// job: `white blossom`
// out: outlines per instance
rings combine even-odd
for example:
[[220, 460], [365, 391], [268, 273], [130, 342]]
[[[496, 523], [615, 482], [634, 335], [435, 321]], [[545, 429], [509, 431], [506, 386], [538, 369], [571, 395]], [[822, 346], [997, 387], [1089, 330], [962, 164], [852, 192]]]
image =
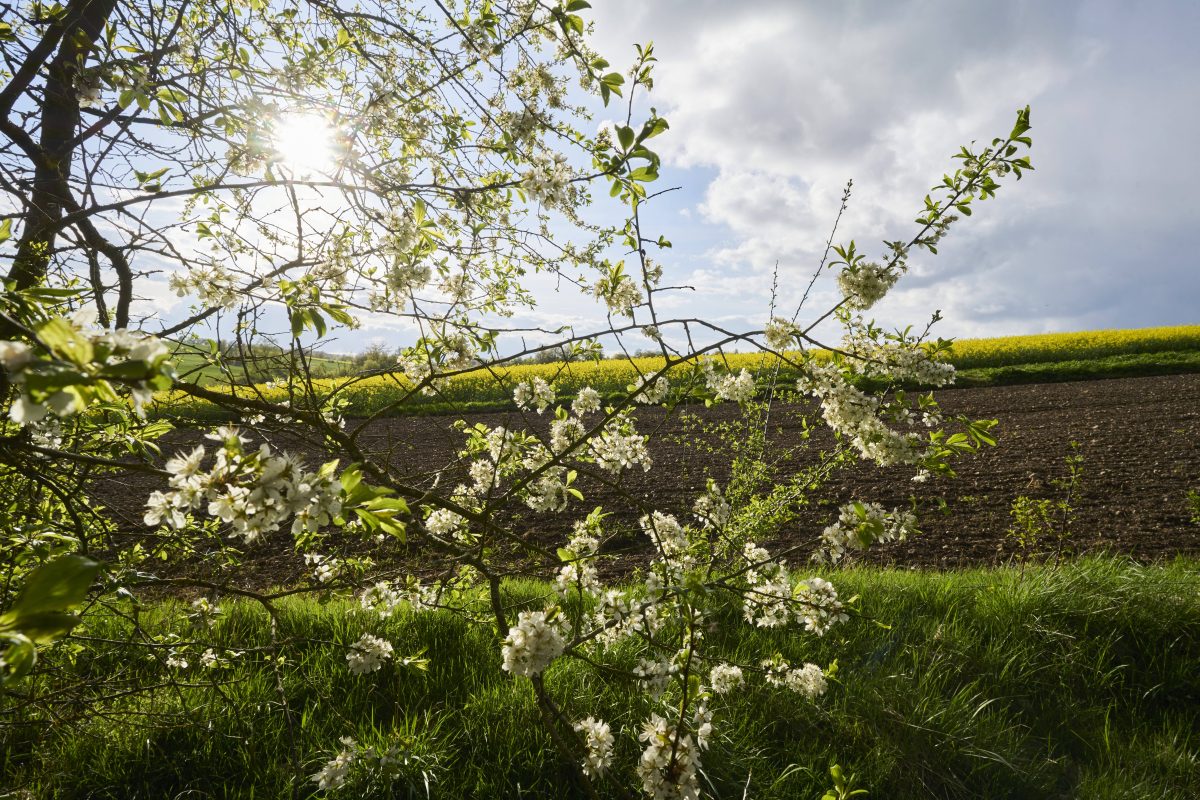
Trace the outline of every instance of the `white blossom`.
[[738, 374], [729, 373], [721, 374], [714, 371], [707, 376], [707, 386], [715, 394], [718, 399], [742, 403], [752, 400], [756, 393], [756, 386], [753, 375], [744, 367]]
[[628, 387], [628, 391], [634, 392], [634, 398], [637, 402], [650, 405], [662, 403], [668, 396], [670, 385], [666, 375], [661, 375], [656, 378], [651, 374], [640, 374], [640, 378]]
[[393, 645], [388, 641], [370, 634], [364, 634], [361, 638], [351, 646], [346, 658], [350, 671], [355, 674], [362, 674], [375, 671], [382, 667], [384, 661], [391, 658], [393, 654]]
[[822, 549], [813, 557], [835, 563], [843, 557], [848, 550], [864, 550], [876, 542], [886, 542], [905, 539], [911, 533], [916, 531], [916, 517], [910, 512], [898, 508], [889, 512], [877, 503], [850, 503], [840, 507], [838, 520], [824, 529], [821, 539]]
[[637, 769], [645, 793], [654, 800], [699, 800], [700, 792], [697, 774], [700, 765], [699, 752], [690, 735], [678, 731], [675, 726], [657, 714], [652, 714], [644, 726], [640, 738], [645, 744]]
[[644, 297], [641, 290], [635, 282], [627, 275], [622, 274], [615, 278], [604, 276], [597, 283], [594, 288], [593, 293], [596, 298], [604, 300], [610, 312], [629, 317], [633, 317], [633, 309], [644, 302]]
[[515, 403], [520, 410], [527, 410], [532, 406], [540, 414], [555, 401], [555, 393], [553, 387], [540, 376], [536, 376], [529, 381], [524, 381], [516, 385], [513, 396]]
[[800, 619], [808, 630], [818, 635], [823, 635], [835, 624], [850, 619], [845, 612], [834, 587], [827, 581], [818, 577], [812, 577], [797, 585], [796, 597], [802, 605]]
[[572, 404], [572, 411], [577, 415], [581, 417], [585, 415], [599, 410], [601, 406], [601, 396], [599, 392], [591, 387], [583, 387], [578, 393]]
[[572, 182], [573, 174], [565, 155], [559, 153], [552, 155], [535, 154], [530, 166], [522, 176], [522, 186], [528, 194], [549, 208], [565, 209], [570, 206], [576, 194]]
[[561, 419], [557, 419], [551, 423], [550, 436], [550, 449], [555, 453], [562, 453], [569, 447], [582, 439], [586, 432], [584, 424], [579, 419], [569, 417]]
[[799, 333], [798, 327], [792, 323], [779, 317], [773, 317], [767, 324], [765, 330], [765, 338], [768, 348], [781, 353], [795, 344], [795, 336]]
[[345, 784], [350, 770], [356, 759], [355, 751], [348, 747], [324, 765], [320, 771], [311, 776], [311, 780], [317, 783], [319, 790], [323, 791], [342, 788]]
[[511, 627], [502, 647], [503, 669], [513, 674], [529, 676], [541, 673], [551, 661], [562, 653], [565, 647], [564, 633], [556, 613], [541, 611], [524, 611], [519, 613], [517, 625]]
[[174, 457], [168, 461], [170, 492], [154, 492], [148, 500], [145, 521], [152, 525], [164, 523], [176, 529], [185, 526], [188, 512], [202, 508], [231, 527], [234, 533], [249, 542], [278, 529], [290, 518], [292, 532], [313, 531], [332, 522], [342, 509], [341, 486], [331, 466], [317, 473], [306, 472], [296, 458], [288, 454], [275, 454], [267, 444], [261, 444], [257, 451], [244, 449], [247, 441], [235, 427], [225, 426], [207, 434], [206, 438], [221, 443], [211, 468], [205, 472], [199, 467], [205, 455], [203, 448], [196, 448], [191, 453]]
[[8, 373], [14, 374], [20, 371], [29, 363], [35, 359], [32, 348], [24, 342], [7, 340], [0, 340], [0, 363]]
[[583, 764], [584, 771], [591, 777], [597, 777], [607, 769], [611, 762], [614, 743], [614, 738], [608, 723], [589, 716], [585, 720], [575, 723], [574, 729], [582, 735], [586, 749], [586, 754]]
[[723, 526], [729, 521], [732, 511], [715, 481], [709, 479], [706, 493], [698, 497], [693, 506], [693, 513], [704, 528], [714, 527], [719, 528]]
[[838, 277], [838, 284], [846, 300], [848, 306], [855, 309], [867, 310], [880, 300], [896, 282], [899, 276], [898, 271], [870, 262], [865, 262], [843, 268]]
[[304, 556], [305, 561], [308, 565], [313, 567], [313, 576], [319, 583], [327, 583], [337, 578], [341, 573], [343, 566], [342, 562], [337, 558], [320, 554], [311, 553]]
[[810, 374], [797, 382], [798, 391], [814, 395], [821, 400], [823, 418], [835, 432], [847, 437], [862, 457], [883, 466], [915, 463], [925, 456], [925, 448], [919, 435], [892, 430], [879, 418], [880, 404], [878, 400], [865, 394], [850, 384], [834, 365], [816, 365], [810, 368]]
[[714, 694], [727, 694], [741, 685], [743, 681], [743, 672], [739, 667], [727, 664], [718, 664], [711, 669], [709, 676], [709, 685]]
[[779, 657], [762, 661], [766, 681], [770, 684], [787, 688], [812, 699], [824, 694], [827, 688], [827, 680], [821, 668], [817, 664], [807, 663], [800, 667], [792, 667]]
[[646, 444], [646, 438], [635, 430], [631, 419], [625, 414], [610, 421], [598, 437], [593, 437], [589, 442], [596, 464], [604, 470], [615, 473], [632, 466], [641, 465], [644, 471], [649, 471], [652, 462]]

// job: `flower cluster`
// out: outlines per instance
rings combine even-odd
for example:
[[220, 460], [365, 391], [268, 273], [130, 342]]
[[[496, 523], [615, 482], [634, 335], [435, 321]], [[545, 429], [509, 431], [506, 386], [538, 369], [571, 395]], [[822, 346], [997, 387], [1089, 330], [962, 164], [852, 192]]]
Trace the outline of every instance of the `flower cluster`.
[[732, 512], [729, 504], [724, 497], [717, 483], [713, 479], [708, 479], [705, 494], [698, 497], [693, 506], [693, 513], [704, 528], [719, 528], [723, 526], [729, 521]]
[[406, 603], [415, 610], [435, 607], [439, 598], [436, 588], [424, 585], [414, 576], [408, 576], [407, 583], [403, 586], [386, 582], [378, 582], [364, 590], [359, 600], [364, 609], [374, 611], [381, 618], [387, 618], [393, 615], [401, 605]]
[[607, 645], [614, 645], [628, 638], [648, 636], [661, 629], [671, 617], [672, 611], [667, 604], [660, 603], [661, 593], [653, 582], [656, 578], [647, 582], [647, 588], [652, 597], [645, 599], [632, 599], [620, 591], [609, 589], [601, 592], [592, 621], [600, 631], [597, 640]]
[[711, 691], [715, 694], [727, 694], [740, 686], [744, 680], [741, 668], [733, 665], [719, 664], [712, 668], [709, 675], [709, 684]]
[[541, 413], [555, 401], [555, 392], [552, 386], [541, 377], [535, 377], [530, 381], [518, 383], [514, 390], [513, 399], [519, 409], [526, 410], [532, 407], [536, 408], [537, 413]]
[[195, 294], [203, 307], [229, 309], [236, 308], [242, 298], [234, 277], [221, 265], [194, 265], [185, 272], [173, 272], [169, 279], [169, 287], [180, 298]]
[[599, 593], [601, 588], [594, 561], [600, 546], [600, 524], [598, 515], [592, 514], [588, 519], [577, 521], [565, 549], [570, 558], [560, 569], [555, 580], [555, 589], [562, 596], [567, 595], [574, 587], [587, 594]]
[[743, 615], [746, 621], [760, 627], [780, 627], [789, 623], [793, 617], [794, 607], [792, 602], [793, 590], [790, 573], [783, 562], [773, 560], [766, 549], [748, 541], [743, 549], [743, 557], [749, 568], [745, 572], [747, 592], [743, 600]]
[[689, 544], [686, 530], [673, 515], [665, 514], [655, 510], [652, 514], [640, 518], [639, 525], [647, 536], [653, 541], [660, 556], [670, 566], [689, 567], [687, 555]]
[[629, 317], [633, 317], [633, 309], [645, 301], [640, 287], [627, 275], [619, 274], [614, 277], [605, 276], [599, 279], [593, 288], [593, 295], [598, 299], [604, 300], [610, 312]]
[[793, 667], [777, 655], [774, 659], [764, 660], [761, 665], [764, 670], [765, 680], [772, 685], [787, 688], [812, 699], [824, 694], [827, 688], [827, 682], [824, 672], [817, 664], [807, 663], [800, 667]]
[[820, 399], [824, 421], [838, 434], [847, 437], [863, 458], [873, 461], [881, 466], [916, 463], [926, 455], [920, 435], [898, 432], [887, 426], [880, 417], [880, 401], [862, 392], [850, 384], [834, 364], [823, 365], [810, 365], [808, 376], [799, 380], [796, 385], [799, 391], [814, 395]]
[[383, 665], [384, 661], [391, 658], [393, 654], [393, 645], [388, 641], [370, 634], [364, 634], [359, 640], [351, 645], [346, 657], [347, 663], [351, 672], [355, 674], [363, 674], [379, 670]]
[[575, 731], [581, 734], [587, 752], [583, 762], [584, 771], [591, 777], [599, 776], [607, 769], [611, 762], [615, 740], [608, 722], [589, 717], [573, 726]]
[[652, 714], [644, 726], [640, 738], [645, 744], [637, 769], [645, 793], [654, 800], [700, 800], [698, 772], [700, 766], [699, 751], [690, 734], [682, 732], [658, 714]]
[[838, 285], [844, 296], [848, 307], [859, 310], [869, 309], [885, 296], [898, 279], [899, 274], [896, 270], [871, 262], [859, 262], [844, 268], [838, 275]]
[[715, 371], [709, 373], [706, 381], [708, 389], [714, 393], [717, 399], [743, 403], [747, 402], [753, 399], [756, 393], [756, 385], [753, 375], [744, 367], [739, 373], [719, 373]]
[[241, 654], [234, 651], [228, 651], [224, 654], [219, 653], [213, 648], [209, 647], [201, 654], [200, 663], [203, 668], [213, 670], [226, 668], [232, 665], [231, 657], [235, 657]]
[[917, 342], [900, 339], [892, 343], [878, 341], [872, 328], [856, 323], [843, 339], [843, 349], [858, 372], [865, 376], [898, 381], [910, 381], [928, 386], [941, 387], [955, 382], [956, 369], [952, 364], [933, 358], [928, 351]]
[[632, 671], [641, 686], [653, 700], [658, 700], [666, 690], [672, 677], [678, 672], [678, 664], [673, 660], [654, 660], [642, 658]]
[[313, 576], [319, 583], [327, 583], [339, 577], [343, 568], [343, 563], [336, 557], [313, 553], [307, 553], [304, 557], [306, 563], [313, 568]]
[[641, 466], [645, 472], [651, 468], [652, 463], [646, 443], [646, 437], [636, 432], [630, 415], [622, 414], [611, 420], [598, 437], [591, 439], [589, 443], [597, 466], [607, 471], [616, 473], [633, 466]]
[[398, 257], [386, 275], [386, 284], [389, 290], [396, 296], [406, 296], [422, 289], [427, 285], [432, 276], [432, 269], [427, 262], [419, 261], [403, 260]]
[[207, 506], [208, 515], [217, 517], [248, 543], [278, 529], [290, 518], [292, 533], [311, 532], [331, 523], [342, 507], [341, 485], [334, 473], [336, 462], [331, 462], [315, 473], [306, 471], [298, 460], [289, 454], [274, 454], [266, 443], [255, 450], [246, 450], [247, 441], [235, 427], [222, 427], [205, 437], [220, 443], [211, 468], [205, 471], [200, 468], [207, 452], [202, 445], [188, 453], [177, 455], [167, 461], [169, 492], [156, 491], [148, 497], [145, 521], [148, 525], [164, 524], [177, 529], [186, 526], [189, 512]]
[[215, 603], [203, 596], [192, 601], [191, 606], [192, 610], [188, 616], [193, 622], [203, 626], [207, 626], [211, 624], [213, 620], [223, 614], [223, 610], [219, 603]]
[[577, 193], [572, 184], [573, 174], [565, 156], [560, 153], [552, 156], [545, 154], [538, 154], [533, 157], [531, 165], [522, 176], [522, 186], [529, 195], [549, 208], [569, 209]]
[[555, 453], [562, 453], [583, 438], [586, 432], [585, 426], [581, 420], [571, 417], [562, 417], [551, 423], [550, 436], [550, 450]]
[[885, 542], [905, 539], [908, 535], [917, 532], [915, 514], [898, 508], [888, 513], [880, 504], [855, 502], [840, 507], [838, 520], [824, 529], [821, 539], [822, 549], [814, 554], [814, 559], [835, 563], [845, 556], [848, 549], [864, 550], [877, 542]]
[[467, 519], [454, 511], [449, 509], [438, 508], [431, 510], [425, 520], [425, 528], [430, 534], [445, 540], [454, 540], [464, 543], [470, 543], [471, 537]]
[[601, 406], [601, 396], [599, 392], [590, 386], [581, 388], [571, 406], [573, 412], [580, 417], [598, 411]]
[[766, 549], [748, 542], [744, 547], [743, 557], [747, 567], [744, 572], [746, 590], [743, 600], [743, 616], [749, 622], [759, 627], [779, 627], [797, 621], [815, 635], [822, 635], [836, 623], [846, 621], [848, 617], [833, 585], [819, 577], [812, 577], [793, 584], [792, 577], [784, 562], [773, 560]]
[[640, 374], [638, 379], [627, 387], [627, 391], [633, 394], [633, 398], [636, 402], [649, 405], [662, 403], [668, 397], [670, 385], [666, 375], [661, 375], [656, 378], [650, 374]]
[[819, 636], [828, 631], [834, 624], [847, 621], [849, 617], [838, 597], [836, 590], [831, 583], [819, 577], [812, 577], [799, 583], [796, 588], [796, 598], [802, 606], [799, 616], [806, 629]]
[[427, 787], [432, 778], [429, 767], [436, 765], [437, 758], [422, 748], [421, 734], [414, 734], [409, 731], [396, 731], [390, 738], [372, 745], [357, 743], [352, 737], [341, 737], [341, 750], [317, 772], [310, 777], [320, 791], [335, 791], [350, 786], [358, 790], [357, 796], [362, 796], [372, 786], [392, 786], [398, 779], [418, 777]]
[[344, 749], [328, 762], [315, 774], [311, 776], [311, 780], [317, 784], [319, 790], [323, 791], [340, 789], [345, 785], [351, 769], [354, 765], [357, 758], [356, 748], [352, 739], [342, 739]]
[[519, 614], [517, 625], [510, 628], [502, 647], [503, 669], [513, 674], [529, 676], [541, 673], [565, 649], [564, 629], [556, 610], [546, 611], [524, 611]]
[[796, 336], [801, 332], [796, 325], [779, 317], [773, 317], [767, 324], [765, 328], [765, 340], [768, 348], [782, 353], [794, 345]]

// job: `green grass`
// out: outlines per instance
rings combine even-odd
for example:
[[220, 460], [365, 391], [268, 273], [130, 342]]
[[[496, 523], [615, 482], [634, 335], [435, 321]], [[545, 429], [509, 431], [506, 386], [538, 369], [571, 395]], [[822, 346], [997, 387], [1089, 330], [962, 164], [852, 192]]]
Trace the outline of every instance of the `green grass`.
[[[751, 798], [815, 798], [827, 785], [827, 766], [836, 759], [876, 798], [1194, 798], [1200, 795], [1200, 580], [1194, 561], [1144, 567], [1113, 559], [1088, 559], [1054, 570], [974, 570], [942, 574], [864, 569], [832, 574], [843, 596], [861, 594], [863, 614], [823, 638], [726, 626], [711, 641], [731, 658], [747, 660], [778, 650], [793, 661], [839, 662], [838, 682], [816, 703], [753, 683], [715, 711], [719, 734], [703, 761], [716, 796]], [[265, 652], [248, 652], [220, 691], [202, 685], [200, 670], [182, 673], [191, 685], [172, 685], [163, 667], [118, 644], [89, 643], [67, 660], [68, 645], [53, 656], [59, 672], [21, 690], [36, 695], [95, 675], [160, 688], [100, 703], [102, 712], [51, 725], [5, 726], [0, 785], [28, 787], [37, 797], [288, 797], [296, 780], [300, 797], [314, 792], [306, 778], [330, 757], [342, 735], [370, 742], [400, 731], [434, 776], [434, 798], [571, 798], [579, 793], [538, 724], [528, 680], [504, 678], [491, 635], [440, 612], [373, 620], [348, 603], [284, 603], [277, 634], [292, 643], [281, 679], [292, 716], [290, 732]], [[643, 713], [627, 688], [602, 684], [578, 663], [553, 666], [547, 683], [573, 719], [593, 714], [634, 727]], [[364, 630], [388, 636], [399, 655], [425, 650], [431, 662], [427, 672], [390, 666], [370, 676], [351, 676], [336, 643], [354, 641]], [[215, 624], [216, 638], [235, 647], [268, 645], [268, 617], [251, 604], [238, 603]], [[143, 623], [192, 635], [178, 604], [162, 603], [143, 610]], [[87, 635], [120, 642], [127, 636], [125, 624], [113, 616], [89, 621]], [[618, 771], [631, 785], [638, 744], [629, 737], [618, 741]], [[514, 597], [535, 597], [546, 588], [525, 582], [507, 587]], [[9, 724], [18, 701], [8, 697], [0, 706]], [[403, 787], [369, 796], [410, 796]], [[419, 778], [412, 795], [425, 796]]]
[[[235, 359], [227, 359], [225, 363], [231, 371], [229, 375], [205, 357], [196, 353], [178, 353], [172, 358], [179, 376], [184, 380], [206, 386], [230, 383], [231, 377], [234, 383], [256, 383], [285, 377], [288, 372], [287, 362], [279, 357], [262, 357], [244, 365]], [[309, 371], [316, 377], [335, 377], [347, 375], [352, 371], [353, 363], [350, 359], [340, 359], [321, 356], [312, 356], [307, 359]]]
[[1200, 372], [1200, 351], [1158, 351], [1144, 353], [1111, 355], [1069, 360], [1026, 363], [987, 367], [971, 367], [960, 370], [955, 385], [963, 387], [991, 386], [1160, 375], [1179, 374]]

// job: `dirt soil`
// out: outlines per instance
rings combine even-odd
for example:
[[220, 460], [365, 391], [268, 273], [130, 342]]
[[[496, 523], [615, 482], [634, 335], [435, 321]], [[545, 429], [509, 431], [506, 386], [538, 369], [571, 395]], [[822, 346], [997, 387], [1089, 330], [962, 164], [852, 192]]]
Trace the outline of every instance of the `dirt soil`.
[[[767, 543], [774, 549], [814, 543], [840, 503], [855, 499], [905, 507], [915, 495], [921, 505], [921, 537], [876, 548], [867, 558], [874, 563], [926, 568], [944, 568], [1009, 562], [1016, 550], [1005, 537], [1015, 497], [1060, 499], [1063, 493], [1053, 482], [1067, 474], [1064, 459], [1077, 441], [1083, 470], [1074, 504], [1078, 511], [1068, 548], [1075, 553], [1109, 551], [1148, 561], [1182, 554], [1200, 557], [1200, 525], [1191, 521], [1185, 492], [1200, 488], [1200, 374], [1050, 384], [944, 390], [937, 394], [945, 413], [997, 419], [999, 446], [957, 462], [957, 478], [913, 483], [911, 468], [881, 470], [865, 463], [852, 464], [829, 480], [800, 514]], [[648, 548], [633, 524], [647, 506], [683, 515], [704, 487], [706, 471], [724, 485], [730, 444], [703, 427], [736, 423], [741, 413], [733, 403], [712, 408], [688, 407], [669, 415], [658, 408], [638, 412], [639, 431], [652, 434], [653, 470], [627, 472], [616, 489], [580, 479], [585, 498], [576, 515], [525, 515], [509, 520], [514, 529], [552, 549], [562, 545], [570, 523], [598, 504], [614, 512], [608, 527], [621, 532], [606, 548], [617, 555], [610, 569], [622, 571], [644, 559]], [[361, 435], [361, 445], [415, 485], [430, 485], [439, 466], [454, 462], [463, 440], [450, 417], [402, 417], [376, 420]], [[159, 485], [153, 476], [131, 474], [106, 480], [95, 499], [112, 513], [127, 538], [147, 535], [140, 521], [145, 496]], [[306, 571], [291, 551], [288, 537], [281, 535], [246, 550], [246, 561], [257, 585], [291, 583]], [[803, 407], [776, 405], [769, 418], [770, 452], [780, 452], [804, 443]], [[814, 452], [832, 443], [822, 432], [780, 462], [780, 476], [789, 476], [813, 463]], [[513, 413], [472, 414], [468, 422], [546, 429], [547, 418]], [[319, 449], [277, 433], [272, 443], [304, 454], [313, 465], [323, 457]], [[392, 544], [369, 552], [378, 563], [425, 557]], [[202, 441], [201, 432], [180, 430], [164, 441], [166, 452]], [[443, 482], [457, 481], [462, 464], [452, 467]], [[938, 497], [947, 502], [945, 511], [937, 510]], [[194, 564], [186, 573], [207, 572]]]

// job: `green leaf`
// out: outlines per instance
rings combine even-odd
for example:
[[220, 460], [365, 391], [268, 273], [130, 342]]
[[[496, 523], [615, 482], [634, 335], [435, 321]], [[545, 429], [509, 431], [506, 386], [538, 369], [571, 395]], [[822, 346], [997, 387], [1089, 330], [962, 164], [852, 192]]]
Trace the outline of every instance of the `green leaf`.
[[635, 168], [630, 174], [630, 178], [635, 181], [644, 182], [652, 182], [658, 178], [658, 174], [656, 168], [650, 166]]
[[7, 672], [0, 670], [0, 686], [5, 685], [22, 677], [28, 673], [36, 663], [36, 650], [32, 641], [27, 637], [19, 633], [0, 634], [0, 640], [8, 643], [7, 649], [3, 653], [3, 658], [7, 665]]
[[83, 602], [90, 586], [101, 568], [99, 563], [80, 555], [66, 555], [38, 567], [29, 576], [12, 610], [20, 617], [41, 612], [64, 611]]
[[616, 128], [619, 142], [624, 150], [628, 150], [635, 142], [635, 134], [631, 127], [623, 125]]
[[12, 219], [7, 219], [0, 222], [0, 244], [11, 238]]
[[22, 635], [26, 636], [35, 644], [47, 644], [66, 634], [80, 622], [79, 617], [74, 614], [58, 611], [46, 611], [37, 613], [21, 614], [16, 621], [16, 626]]
[[619, 87], [624, 84], [624, 78], [622, 74], [618, 72], [610, 72], [601, 77], [601, 83], [611, 88], [615, 93], [620, 94]]
[[566, 4], [565, 9], [568, 12], [574, 12], [590, 8], [592, 6], [585, 0], [571, 0]]
[[638, 142], [653, 138], [663, 133], [669, 129], [667, 119], [656, 117], [644, 123], [643, 129], [638, 138]]

